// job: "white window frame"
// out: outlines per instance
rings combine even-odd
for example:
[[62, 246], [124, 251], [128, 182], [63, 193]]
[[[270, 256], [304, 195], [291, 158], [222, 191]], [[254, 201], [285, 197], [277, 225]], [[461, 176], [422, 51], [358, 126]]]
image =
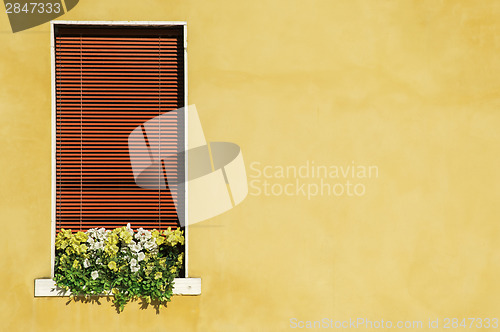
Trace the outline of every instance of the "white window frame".
[[[35, 297], [54, 296], [69, 296], [69, 293], [55, 287], [54, 277], [55, 253], [56, 221], [56, 132], [56, 102], [55, 97], [56, 93], [55, 74], [55, 46], [54, 29], [55, 25], [96, 25], [103, 26], [107, 25], [112, 26], [153, 26], [158, 27], [179, 26], [183, 26], [184, 68], [184, 102], [185, 108], [188, 104], [188, 86], [187, 63], [187, 22], [181, 21], [50, 21], [51, 47], [51, 92], [52, 96], [51, 113], [52, 132], [51, 185], [51, 279], [35, 279]], [[188, 224], [186, 221], [185, 234], [185, 278], [175, 278], [174, 294], [183, 295], [201, 295], [201, 278], [188, 278]], [[188, 215], [187, 199], [188, 185], [186, 180], [185, 187], [185, 221], [189, 220]], [[185, 116], [184, 130], [185, 136], [185, 151], [187, 151], [187, 132], [188, 128], [187, 123], [189, 117]], [[187, 155], [186, 153], [185, 160], [185, 178], [188, 178]]]

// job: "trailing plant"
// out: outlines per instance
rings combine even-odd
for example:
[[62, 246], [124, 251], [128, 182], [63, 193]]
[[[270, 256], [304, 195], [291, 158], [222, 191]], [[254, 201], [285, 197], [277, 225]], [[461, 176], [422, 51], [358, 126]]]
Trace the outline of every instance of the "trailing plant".
[[76, 296], [97, 296], [111, 293], [114, 297], [113, 301], [119, 311], [123, 311], [126, 304], [131, 300], [142, 299], [149, 303], [153, 301], [166, 305], [173, 293], [174, 280], [182, 269], [184, 238], [183, 233], [180, 229], [160, 231], [156, 230], [151, 231], [140, 228], [135, 232], [129, 225], [109, 231], [103, 228], [96, 228], [83, 232], [74, 233], [70, 230], [61, 230], [56, 237], [55, 273], [54, 278], [56, 286], [70, 292], [72, 299]]

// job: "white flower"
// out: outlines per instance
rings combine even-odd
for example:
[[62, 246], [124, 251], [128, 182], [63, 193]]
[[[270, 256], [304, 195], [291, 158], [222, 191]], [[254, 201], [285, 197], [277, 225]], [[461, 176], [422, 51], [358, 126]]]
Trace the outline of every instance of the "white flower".
[[99, 277], [99, 275], [98, 271], [93, 271], [91, 274], [92, 279], [95, 280]]
[[140, 270], [140, 266], [137, 261], [136, 259], [132, 258], [130, 262], [130, 268], [131, 272], [136, 272]]
[[136, 253], [140, 251], [142, 249], [140, 245], [137, 244], [133, 244], [129, 246], [129, 247], [132, 252], [136, 252]]
[[90, 263], [88, 259], [86, 258], [83, 263], [84, 268], [88, 268], [90, 265]]
[[154, 240], [150, 240], [144, 243], [144, 248], [150, 251], [154, 250], [155, 248], [156, 250], [157, 245], [155, 241]]
[[137, 256], [137, 260], [140, 261], [144, 260], [145, 258], [145, 254], [143, 252], [139, 252]]
[[143, 241], [141, 242], [149, 240], [152, 236], [150, 231], [146, 230], [142, 229], [144, 228], [139, 228], [136, 234], [135, 233], [135, 238], [138, 240]]
[[101, 264], [101, 259], [99, 258], [96, 259], [96, 264]]
[[101, 240], [103, 240], [108, 236], [106, 235], [112, 231], [106, 230], [105, 228], [101, 228], [97, 230], [96, 235], [97, 233], [97, 238]]
[[90, 245], [90, 249], [92, 250], [96, 250], [103, 249], [104, 247], [104, 243], [100, 241], [95, 241], [94, 243]]

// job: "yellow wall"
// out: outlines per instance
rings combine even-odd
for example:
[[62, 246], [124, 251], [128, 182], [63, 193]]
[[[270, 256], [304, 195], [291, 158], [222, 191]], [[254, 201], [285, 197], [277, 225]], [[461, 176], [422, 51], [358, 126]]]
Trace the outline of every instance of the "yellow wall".
[[[500, 223], [500, 148], [500, 5], [498, 1], [373, 1], [369, 0], [191, 1], [151, 1], [83, 0], [61, 20], [172, 20], [188, 22], [189, 103], [196, 104], [208, 139], [239, 143], [250, 175], [249, 164], [302, 166], [307, 160], [326, 165], [377, 165], [379, 178], [362, 180], [367, 192], [361, 197], [249, 196], [241, 205], [211, 220], [190, 227], [190, 275], [202, 278], [202, 295], [196, 297], [176, 296], [165, 311], [140, 310], [136, 303], [129, 304], [121, 315], [116, 313], [110, 303], [66, 305], [67, 298], [34, 298], [34, 278], [50, 277], [50, 166], [51, 144], [50, 89], [50, 44], [49, 23], [12, 35], [6, 14], [0, 14], [0, 170], [1, 269], [0, 276], [0, 321], [4, 331], [237, 331], [290, 331], [290, 318], [304, 320], [366, 318], [373, 320], [423, 320], [434, 319], [500, 316]], [[284, 185], [289, 179], [270, 179]]]

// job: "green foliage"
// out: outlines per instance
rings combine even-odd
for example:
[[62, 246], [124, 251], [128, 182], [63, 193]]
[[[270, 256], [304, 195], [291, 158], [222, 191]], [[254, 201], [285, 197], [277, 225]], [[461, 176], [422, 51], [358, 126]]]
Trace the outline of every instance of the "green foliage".
[[103, 229], [92, 229], [84, 233], [78, 232], [74, 234], [69, 230], [61, 230], [56, 237], [55, 280], [57, 286], [68, 291], [74, 296], [97, 296], [111, 293], [114, 297], [113, 301], [119, 311], [123, 311], [126, 304], [132, 300], [142, 299], [149, 303], [153, 301], [166, 305], [170, 300], [173, 292], [174, 280], [179, 274], [183, 265], [184, 236], [182, 230], [150, 231], [139, 229], [135, 233], [129, 225], [111, 231]]

